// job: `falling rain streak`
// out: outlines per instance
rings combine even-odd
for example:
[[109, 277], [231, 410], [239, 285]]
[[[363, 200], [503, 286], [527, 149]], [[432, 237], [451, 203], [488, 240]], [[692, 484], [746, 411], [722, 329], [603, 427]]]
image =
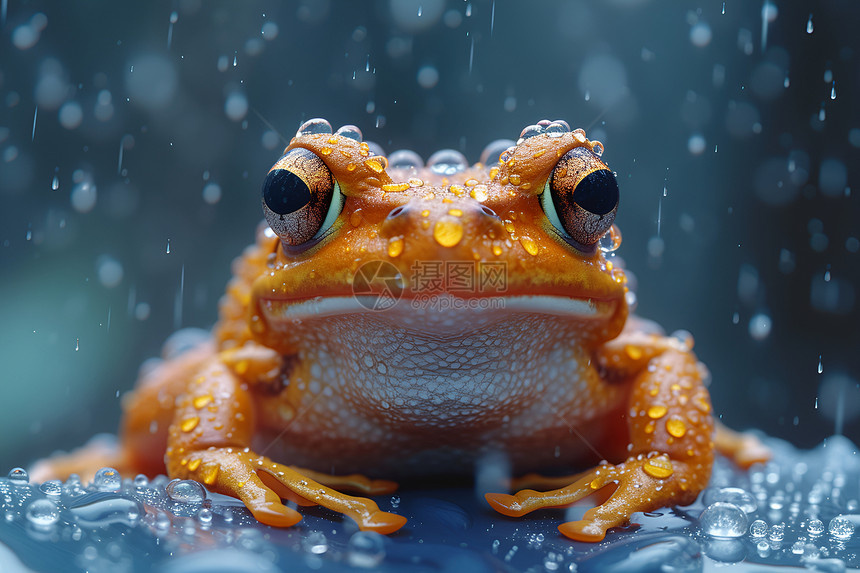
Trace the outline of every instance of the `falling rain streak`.
[[36, 124], [38, 115], [38, 104], [35, 108], [34, 115], [33, 124], [32, 128], [31, 141], [34, 141], [36, 128]]
[[810, 12], [809, 18], [807, 22], [806, 29], [807, 34], [812, 34], [814, 29], [813, 24], [813, 16]]
[[184, 263], [181, 268], [180, 285], [179, 289], [177, 292], [174, 304], [174, 330], [180, 329], [182, 325], [183, 304], [185, 272]]
[[169, 24], [167, 42], [167, 47], [168, 51], [171, 47], [174, 25], [178, 20], [178, 13], [174, 10], [170, 15], [169, 20]]

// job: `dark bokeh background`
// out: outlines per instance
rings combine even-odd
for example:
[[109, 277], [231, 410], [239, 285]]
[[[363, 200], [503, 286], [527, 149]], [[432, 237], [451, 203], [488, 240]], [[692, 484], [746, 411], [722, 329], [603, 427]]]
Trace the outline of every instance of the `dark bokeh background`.
[[833, 433], [840, 411], [846, 435], [858, 441], [858, 288], [860, 284], [857, 170], [860, 135], [856, 2], [659, 2], [652, 0], [502, 2], [449, 0], [350, 2], [61, 2], [4, 0], [0, 32], [0, 460], [6, 469], [117, 427], [119, 394], [130, 388], [141, 360], [158, 353], [164, 338], [178, 326], [211, 326], [232, 259], [250, 242], [260, 214], [258, 185], [301, 120], [321, 115], [337, 125], [354, 123], [389, 152], [407, 146], [426, 157], [439, 148], [457, 147], [475, 162], [485, 144], [497, 138], [516, 138], [523, 126], [545, 118], [564, 118], [606, 144], [606, 158], [622, 183], [622, 256], [638, 278], [639, 312], [672, 329], [688, 329], [713, 374], [712, 396], [717, 410], [732, 427], [757, 427], [806, 447]]

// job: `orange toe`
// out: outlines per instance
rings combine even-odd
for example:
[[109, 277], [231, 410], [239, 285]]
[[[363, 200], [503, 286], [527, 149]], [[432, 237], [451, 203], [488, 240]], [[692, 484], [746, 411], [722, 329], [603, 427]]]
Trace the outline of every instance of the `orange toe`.
[[398, 530], [406, 524], [407, 519], [403, 516], [387, 512], [378, 511], [365, 518], [359, 525], [359, 529], [363, 531], [374, 531], [381, 534], [389, 534]]
[[520, 517], [526, 513], [523, 509], [518, 499], [512, 495], [500, 493], [486, 493], [485, 498], [492, 508], [498, 512], [510, 517]]
[[564, 523], [558, 526], [559, 531], [567, 537], [576, 541], [589, 542], [597, 542], [602, 541], [605, 537], [605, 530], [592, 521], [581, 520]]
[[265, 503], [249, 509], [256, 519], [261, 523], [275, 527], [289, 527], [299, 522], [302, 518], [301, 514], [290, 508], [281, 504], [275, 504]]
[[367, 495], [384, 495], [394, 493], [398, 488], [398, 483], [390, 480], [372, 480]]

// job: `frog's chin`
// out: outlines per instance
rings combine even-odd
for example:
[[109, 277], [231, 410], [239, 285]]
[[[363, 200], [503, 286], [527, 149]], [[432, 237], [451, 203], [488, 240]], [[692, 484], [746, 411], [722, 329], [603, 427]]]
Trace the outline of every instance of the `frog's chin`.
[[526, 295], [477, 297], [465, 298], [446, 293], [434, 295], [396, 298], [390, 295], [371, 296], [365, 295], [321, 297], [300, 300], [264, 299], [260, 301], [260, 308], [268, 324], [272, 326], [278, 325], [284, 327], [292, 323], [358, 314], [369, 315], [381, 321], [390, 322], [405, 328], [441, 332], [461, 331], [465, 328], [472, 329], [503, 320], [509, 320], [518, 315], [543, 315], [549, 318], [592, 323], [609, 320], [618, 308], [619, 301], [612, 299], [581, 298], [552, 295]]

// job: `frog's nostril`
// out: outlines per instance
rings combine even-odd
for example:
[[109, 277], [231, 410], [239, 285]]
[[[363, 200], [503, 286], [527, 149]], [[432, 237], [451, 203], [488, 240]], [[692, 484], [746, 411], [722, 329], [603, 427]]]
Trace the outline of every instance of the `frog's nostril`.
[[387, 219], [393, 219], [399, 216], [407, 211], [407, 210], [405, 206], [399, 206], [394, 209], [387, 214]]

